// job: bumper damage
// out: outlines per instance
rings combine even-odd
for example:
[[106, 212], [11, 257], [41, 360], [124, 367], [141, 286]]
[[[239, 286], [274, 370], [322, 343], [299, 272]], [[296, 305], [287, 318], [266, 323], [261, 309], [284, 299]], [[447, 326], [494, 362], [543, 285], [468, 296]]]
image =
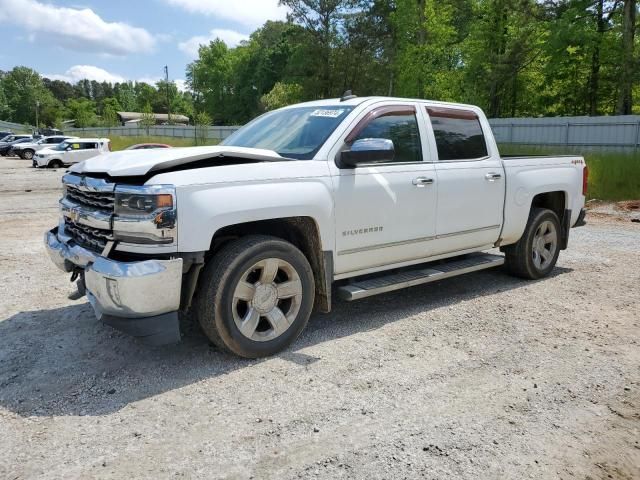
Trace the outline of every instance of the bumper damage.
[[142, 339], [146, 343], [156, 345], [179, 342], [180, 338], [178, 312], [180, 305], [183, 260], [180, 258], [168, 260], [153, 259], [135, 262], [120, 262], [103, 257], [76, 244], [56, 228], [45, 234], [45, 246], [52, 261], [63, 271], [71, 272], [79, 268], [83, 270], [88, 299], [98, 319], [119, 330]]

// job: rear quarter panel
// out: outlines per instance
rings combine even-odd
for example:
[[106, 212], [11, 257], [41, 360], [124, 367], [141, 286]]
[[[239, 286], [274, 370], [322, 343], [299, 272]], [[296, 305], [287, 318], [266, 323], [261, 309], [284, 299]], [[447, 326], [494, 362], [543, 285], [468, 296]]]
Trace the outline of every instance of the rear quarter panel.
[[583, 170], [585, 166], [583, 157], [578, 156], [562, 156], [558, 157], [523, 157], [505, 158], [503, 161], [507, 178], [505, 200], [504, 222], [501, 244], [505, 245], [517, 242], [524, 232], [530, 211], [533, 198], [537, 195], [543, 193], [560, 191], [565, 193], [565, 209], [571, 209], [572, 213], [571, 223], [572, 227], [577, 220], [579, 214], [585, 203], [585, 198], [582, 194], [582, 180]]

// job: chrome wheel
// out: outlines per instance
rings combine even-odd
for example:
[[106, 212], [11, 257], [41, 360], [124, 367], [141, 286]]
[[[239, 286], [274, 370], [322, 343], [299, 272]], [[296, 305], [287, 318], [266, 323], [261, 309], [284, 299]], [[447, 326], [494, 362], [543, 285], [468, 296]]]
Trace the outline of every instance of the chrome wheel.
[[267, 341], [275, 339], [287, 331], [298, 315], [302, 302], [303, 289], [300, 276], [292, 265], [284, 260], [276, 258], [267, 258], [256, 263], [242, 275], [233, 293], [232, 308], [234, 322], [244, 336], [254, 341]]
[[23, 152], [23, 155], [24, 159], [29, 160], [30, 160], [33, 158], [34, 154], [32, 151], [28, 150], [27, 150]]
[[532, 250], [533, 261], [535, 266], [538, 270], [545, 270], [553, 261], [558, 245], [558, 233], [556, 227], [553, 222], [545, 219], [538, 227], [534, 235]]

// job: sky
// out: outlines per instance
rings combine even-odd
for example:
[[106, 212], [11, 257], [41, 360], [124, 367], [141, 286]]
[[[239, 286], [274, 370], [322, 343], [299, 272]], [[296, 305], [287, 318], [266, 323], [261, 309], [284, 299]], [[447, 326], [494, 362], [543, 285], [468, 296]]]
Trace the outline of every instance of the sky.
[[28, 66], [47, 78], [64, 80], [74, 83], [84, 78], [97, 81], [120, 82], [125, 80], [154, 82], [164, 77], [164, 65], [169, 67], [169, 77], [183, 89], [186, 65], [197, 57], [198, 46], [217, 37], [225, 41], [231, 47], [236, 45], [267, 20], [283, 20], [286, 16], [286, 8], [277, 6], [279, 0], [0, 0], [0, 70], [10, 70], [16, 66]]

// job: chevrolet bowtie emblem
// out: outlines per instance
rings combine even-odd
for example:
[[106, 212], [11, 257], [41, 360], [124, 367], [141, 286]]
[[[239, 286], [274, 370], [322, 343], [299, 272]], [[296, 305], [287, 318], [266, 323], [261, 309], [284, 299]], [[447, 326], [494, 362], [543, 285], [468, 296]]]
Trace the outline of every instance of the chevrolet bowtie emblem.
[[70, 209], [68, 213], [68, 217], [69, 217], [71, 221], [76, 222], [80, 219], [80, 212], [76, 209]]

